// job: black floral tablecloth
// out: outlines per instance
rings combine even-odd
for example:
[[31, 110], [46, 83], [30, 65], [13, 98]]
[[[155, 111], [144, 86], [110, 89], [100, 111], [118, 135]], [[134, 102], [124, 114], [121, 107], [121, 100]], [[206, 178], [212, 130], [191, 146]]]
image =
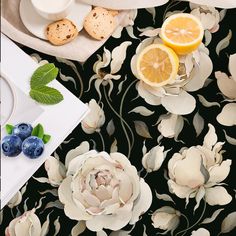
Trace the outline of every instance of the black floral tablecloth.
[[[131, 12], [130, 17], [134, 24], [126, 27], [121, 32], [117, 32], [93, 55], [83, 64], [46, 55], [25, 47], [22, 49], [40, 63], [52, 62], [61, 70], [57, 80], [84, 102], [90, 104], [91, 114], [80, 124], [73, 131], [51, 156], [55, 156], [42, 166], [0, 213], [0, 235], [15, 235], [19, 236], [29, 235], [33, 236], [46, 235], [77, 236], [85, 227], [85, 221], [78, 221], [75, 213], [78, 209], [70, 209], [70, 201], [65, 196], [67, 186], [60, 186], [66, 175], [66, 171], [72, 158], [76, 156], [72, 150], [76, 148], [79, 154], [89, 150], [104, 151], [108, 153], [98, 155], [107, 155], [118, 152], [126, 156], [137, 171], [125, 162], [130, 172], [124, 178], [124, 194], [129, 194], [131, 181], [141, 181], [143, 186], [138, 191], [144, 191], [143, 195], [137, 195], [128, 211], [121, 211], [118, 216], [113, 218], [111, 213], [107, 213], [106, 218], [98, 219], [99, 212], [88, 224], [90, 229], [99, 229], [97, 233], [87, 229], [80, 235], [149, 236], [161, 234], [181, 236], [186, 235], [202, 236], [235, 235], [236, 215], [236, 120], [235, 103], [236, 99], [234, 63], [229, 70], [230, 56], [236, 53], [236, 24], [236, 9], [226, 10], [197, 6], [184, 2], [174, 2], [155, 8], [143, 9]], [[200, 17], [205, 29], [205, 38], [199, 54], [190, 58], [190, 62], [183, 59], [184, 74], [188, 68], [190, 72], [203, 63], [207, 63], [207, 68], [203, 68], [202, 74], [197, 74], [202, 85], [190, 85], [179, 88], [192, 98], [186, 101], [186, 97], [173, 101], [174, 105], [161, 102], [156, 91], [147, 90], [133, 74], [131, 68], [131, 63], [138, 47], [145, 40], [147, 45], [158, 38], [158, 30], [161, 26], [165, 17], [177, 12], [190, 12]], [[140, 212], [131, 223], [119, 230], [115, 221], [123, 221], [138, 202], [140, 197], [144, 213]], [[95, 175], [97, 184], [110, 184], [102, 167], [102, 171]], [[143, 179], [132, 176], [133, 171]], [[99, 224], [105, 226], [101, 231]], [[60, 117], [63, 121], [63, 110]], [[88, 201], [91, 196], [85, 195]], [[207, 79], [202, 77], [205, 72]], [[189, 80], [195, 76], [189, 75]], [[166, 93], [172, 93], [166, 88]], [[32, 234], [22, 233], [32, 231]], [[97, 211], [92, 207], [90, 211]], [[150, 186], [152, 198], [149, 193]], [[66, 167], [64, 166], [67, 155]]]

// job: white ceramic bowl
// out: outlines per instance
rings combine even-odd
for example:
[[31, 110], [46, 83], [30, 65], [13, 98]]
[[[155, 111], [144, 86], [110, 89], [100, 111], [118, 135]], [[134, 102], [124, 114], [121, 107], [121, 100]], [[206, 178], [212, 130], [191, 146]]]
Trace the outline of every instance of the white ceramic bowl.
[[42, 0], [31, 0], [31, 2], [37, 13], [46, 19], [55, 21], [58, 20], [65, 18], [71, 11], [73, 7], [74, 1], [75, 0], [59, 0], [55, 1], [46, 0], [48, 1]]

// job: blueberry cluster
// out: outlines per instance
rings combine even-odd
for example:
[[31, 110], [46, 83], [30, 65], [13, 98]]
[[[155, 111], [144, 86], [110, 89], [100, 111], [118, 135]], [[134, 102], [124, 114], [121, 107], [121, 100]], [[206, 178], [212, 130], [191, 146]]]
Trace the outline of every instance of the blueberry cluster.
[[3, 153], [5, 156], [14, 157], [18, 155], [23, 151], [24, 155], [32, 159], [38, 158], [43, 152], [44, 150], [44, 142], [39, 138], [35, 136], [31, 136], [33, 129], [31, 125], [26, 123], [22, 123], [15, 125], [12, 129], [11, 134], [4, 137], [2, 140], [1, 146]]

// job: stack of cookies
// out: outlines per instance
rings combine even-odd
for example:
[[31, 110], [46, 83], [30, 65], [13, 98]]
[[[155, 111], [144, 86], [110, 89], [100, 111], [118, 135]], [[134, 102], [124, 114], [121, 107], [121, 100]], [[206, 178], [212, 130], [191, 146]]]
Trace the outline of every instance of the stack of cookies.
[[[118, 13], [118, 11], [106, 9], [101, 7], [94, 7], [90, 12], [85, 18], [84, 23], [84, 28], [89, 35], [93, 38], [97, 40], [103, 40], [107, 38], [111, 35], [114, 30], [116, 26], [116, 19], [115, 17]], [[60, 46], [70, 42], [76, 38], [79, 34], [78, 30], [73, 22], [65, 18], [61, 20], [54, 22], [50, 24], [46, 27], [46, 36], [49, 41], [54, 45]]]

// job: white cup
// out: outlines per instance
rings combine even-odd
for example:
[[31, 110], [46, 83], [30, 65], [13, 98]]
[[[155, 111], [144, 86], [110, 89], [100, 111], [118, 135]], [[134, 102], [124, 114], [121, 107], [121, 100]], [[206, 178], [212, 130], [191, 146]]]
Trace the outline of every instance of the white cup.
[[31, 2], [38, 14], [45, 18], [49, 20], [54, 20], [54, 21], [62, 19], [66, 17], [70, 13], [72, 9], [74, 4], [74, 0], [31, 0]]

